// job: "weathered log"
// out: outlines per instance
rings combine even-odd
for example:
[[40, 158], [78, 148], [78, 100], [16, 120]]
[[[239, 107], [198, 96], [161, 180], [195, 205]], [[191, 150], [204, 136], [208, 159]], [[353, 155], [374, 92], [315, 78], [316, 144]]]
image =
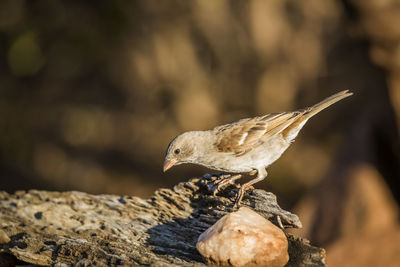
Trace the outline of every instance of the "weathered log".
[[[201, 266], [205, 265], [195, 246], [199, 235], [224, 215], [232, 210], [233, 202], [237, 189], [229, 188], [221, 192], [221, 196], [212, 196], [213, 182], [217, 177], [208, 175], [202, 178], [180, 183], [172, 189], [158, 189], [150, 199], [142, 199], [138, 197], [109, 195], [92, 195], [80, 192], [19, 191], [14, 194], [0, 192], [0, 230], [10, 238], [3, 238], [0, 247], [0, 258], [9, 259], [9, 255], [14, 255], [16, 260], [39, 265], [56, 265], [75, 264], [79, 266], [98, 265], [124, 265]], [[297, 216], [280, 208], [273, 194], [262, 190], [254, 190], [246, 194], [242, 204], [254, 210], [277, 225], [279, 218], [285, 227], [302, 227]], [[289, 266], [324, 266], [324, 250], [310, 245], [307, 240], [288, 235], [289, 244]]]

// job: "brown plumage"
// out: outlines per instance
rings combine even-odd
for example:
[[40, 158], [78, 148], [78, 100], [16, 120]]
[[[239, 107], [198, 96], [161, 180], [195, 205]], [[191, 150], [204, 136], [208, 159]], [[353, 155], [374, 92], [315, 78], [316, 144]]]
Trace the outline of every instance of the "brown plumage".
[[[216, 127], [207, 131], [195, 131], [183, 133], [172, 140], [167, 149], [164, 165], [164, 172], [173, 166], [185, 163], [192, 163], [202, 165], [212, 169], [234, 173], [253, 173], [257, 172], [257, 177], [244, 185], [240, 188], [236, 202], [238, 206], [246, 189], [255, 183], [264, 179], [267, 175], [266, 168], [281, 156], [282, 153], [287, 149], [309, 118], [336, 102], [353, 94], [346, 90], [330, 96], [312, 107], [292, 112], [275, 113], [257, 117], [244, 119], [224, 125]], [[222, 186], [232, 182], [228, 180], [216, 188], [217, 192]], [[236, 180], [238, 176], [234, 176], [231, 180]]]

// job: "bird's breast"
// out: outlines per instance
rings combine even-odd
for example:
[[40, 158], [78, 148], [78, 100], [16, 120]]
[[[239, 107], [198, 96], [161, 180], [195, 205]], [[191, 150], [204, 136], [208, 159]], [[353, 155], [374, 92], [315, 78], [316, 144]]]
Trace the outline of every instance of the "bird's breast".
[[279, 158], [285, 150], [289, 147], [290, 143], [285, 140], [279, 135], [274, 138], [268, 140], [261, 145], [240, 156], [236, 156], [235, 154], [222, 152], [214, 153], [209, 154], [200, 164], [206, 167], [216, 170], [237, 173], [245, 172], [249, 172], [255, 169], [266, 168]]

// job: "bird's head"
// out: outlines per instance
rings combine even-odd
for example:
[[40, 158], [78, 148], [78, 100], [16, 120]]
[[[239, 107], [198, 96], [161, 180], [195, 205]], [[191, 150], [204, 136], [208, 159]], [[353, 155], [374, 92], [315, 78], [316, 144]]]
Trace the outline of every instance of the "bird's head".
[[178, 136], [171, 141], [167, 149], [164, 163], [163, 168], [164, 172], [176, 165], [187, 163], [193, 163], [196, 159], [199, 152], [199, 146], [196, 141], [198, 136], [200, 132], [187, 132]]

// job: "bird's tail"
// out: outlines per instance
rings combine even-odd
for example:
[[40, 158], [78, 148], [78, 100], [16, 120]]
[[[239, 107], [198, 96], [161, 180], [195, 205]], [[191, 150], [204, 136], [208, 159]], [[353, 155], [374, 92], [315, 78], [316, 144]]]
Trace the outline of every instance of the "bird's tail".
[[307, 119], [315, 115], [324, 109], [346, 97], [353, 95], [353, 93], [348, 90], [344, 90], [329, 97], [316, 104], [311, 107], [307, 108], [305, 113], [303, 115], [303, 119]]
[[353, 93], [348, 90], [344, 90], [331, 96], [312, 106], [308, 108], [301, 110], [299, 115], [297, 119], [296, 118], [288, 125], [284, 127], [286, 128], [282, 131], [282, 135], [286, 140], [291, 141], [295, 138], [300, 130], [308, 120], [310, 118], [329, 106], [341, 100], [342, 99], [352, 95]]

